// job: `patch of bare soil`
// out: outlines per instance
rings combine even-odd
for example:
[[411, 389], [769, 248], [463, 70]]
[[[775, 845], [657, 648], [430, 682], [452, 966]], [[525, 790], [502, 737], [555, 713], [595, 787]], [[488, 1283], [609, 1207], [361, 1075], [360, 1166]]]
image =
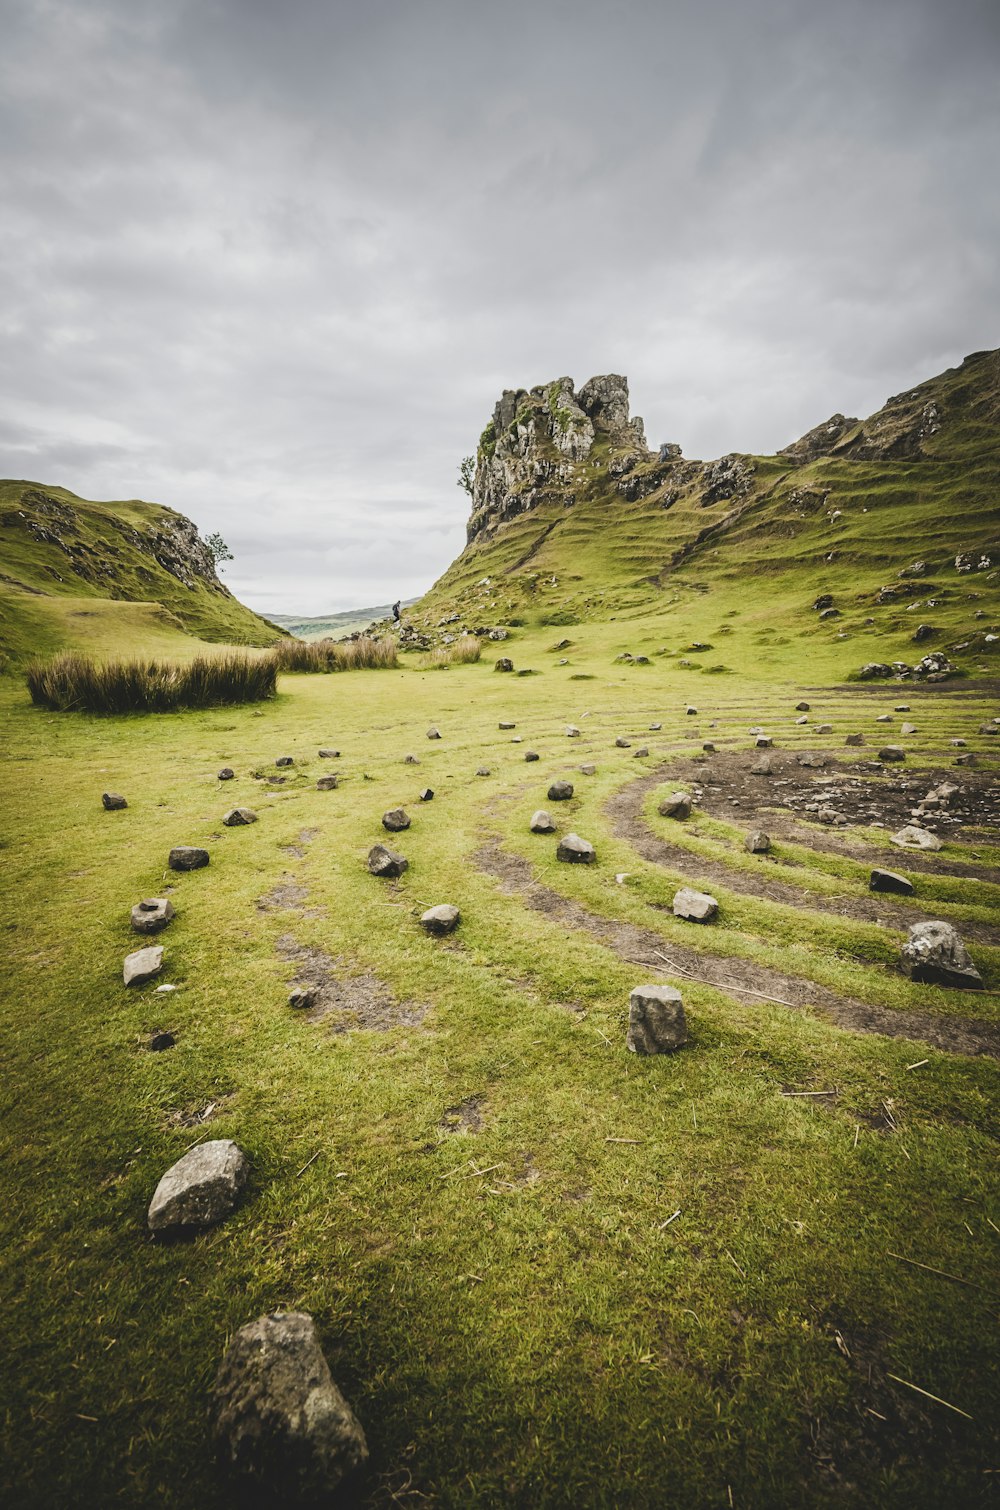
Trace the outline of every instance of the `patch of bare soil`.
[[[890, 925], [901, 929], [935, 915], [922, 910], [919, 899], [879, 894], [828, 894], [811, 891], [800, 868], [769, 854], [758, 856], [760, 862], [753, 874], [695, 854], [656, 835], [650, 829], [642, 811], [648, 792], [664, 783], [666, 771], [700, 797], [699, 806], [711, 815], [731, 823], [737, 814], [746, 817], [746, 829], [762, 828], [773, 838], [794, 836], [779, 831], [788, 819], [765, 802], [774, 798], [776, 777], [749, 776], [744, 767], [752, 763], [753, 756], [729, 756], [727, 762], [737, 765], [731, 784], [748, 794], [738, 808], [726, 807], [727, 773], [713, 760], [710, 776], [704, 773], [697, 781], [678, 776], [675, 765], [653, 772], [616, 791], [604, 807], [615, 835], [626, 840], [644, 859], [682, 872], [689, 880], [721, 884], [738, 893], [854, 919]], [[989, 944], [1000, 944], [1000, 930], [983, 924], [963, 923], [960, 930], [966, 938]], [[911, 869], [911, 853], [902, 851], [895, 862], [880, 852], [878, 864], [891, 868]], [[794, 837], [814, 848], [830, 848], [812, 830]], [[813, 771], [793, 763], [791, 768], [799, 774], [802, 790], [808, 790]], [[942, 869], [923, 856], [926, 870]], [[762, 804], [748, 811], [750, 801]]]
[[483, 1110], [485, 1098], [481, 1095], [472, 1095], [455, 1106], [446, 1109], [438, 1125], [442, 1131], [448, 1134], [460, 1134], [480, 1131], [483, 1125]]
[[302, 910], [304, 903], [308, 900], [309, 894], [307, 889], [287, 876], [282, 881], [278, 882], [270, 892], [257, 901], [258, 910], [264, 912], [287, 910]]
[[295, 843], [279, 846], [283, 852], [295, 859], [302, 859], [305, 855], [306, 848], [321, 831], [317, 828], [306, 828], [301, 830]]
[[316, 995], [315, 1004], [302, 1014], [311, 1022], [324, 1022], [333, 1033], [343, 1033], [353, 1029], [387, 1031], [402, 1026], [417, 1026], [422, 1022], [428, 1010], [426, 1006], [412, 1001], [399, 1001], [386, 984], [370, 973], [347, 974], [342, 961], [334, 959], [321, 950], [300, 944], [293, 936], [285, 934], [276, 941], [278, 954], [296, 966], [295, 985], [311, 987]]
[[496, 878], [506, 893], [520, 896], [528, 906], [567, 926], [585, 930], [625, 961], [665, 974], [688, 974], [744, 1003], [761, 994], [797, 1011], [811, 1010], [847, 1030], [921, 1041], [946, 1052], [1000, 1057], [1000, 1025], [977, 1020], [885, 1008], [842, 997], [827, 988], [798, 977], [789, 976], [745, 960], [725, 958], [693, 951], [636, 925], [598, 916], [535, 880], [528, 862], [501, 849], [494, 840], [482, 846], [472, 858], [479, 870]]

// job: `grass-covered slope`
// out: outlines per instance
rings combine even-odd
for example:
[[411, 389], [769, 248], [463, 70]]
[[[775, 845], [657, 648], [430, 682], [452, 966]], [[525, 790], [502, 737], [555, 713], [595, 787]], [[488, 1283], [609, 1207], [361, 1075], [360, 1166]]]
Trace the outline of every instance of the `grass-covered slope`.
[[[474, 511], [471, 543], [410, 616], [430, 628], [454, 611], [472, 623], [581, 624], [614, 619], [640, 622], [663, 647], [682, 653], [687, 640], [711, 643], [703, 664], [767, 666], [769, 634], [793, 634], [826, 676], [843, 677], [869, 659], [916, 661], [930, 649], [945, 649], [966, 671], [993, 664], [1000, 607], [1000, 352], [986, 352], [896, 398], [865, 422], [836, 417], [778, 456], [733, 456], [708, 464], [649, 454], [636, 460], [599, 429], [588, 457], [562, 466], [563, 476], [504, 500], [504, 517]], [[820, 622], [814, 603], [820, 594], [831, 594], [838, 614]], [[544, 437], [534, 445], [543, 467], [550, 459]], [[919, 642], [912, 637], [921, 623], [928, 626]]]
[[143, 654], [193, 654], [199, 641], [260, 645], [272, 643], [281, 632], [238, 602], [216, 576], [214, 562], [191, 521], [170, 509], [136, 500], [98, 504], [82, 499], [65, 489], [21, 481], [0, 481], [0, 652], [14, 660], [65, 648], [104, 652], [140, 649]]

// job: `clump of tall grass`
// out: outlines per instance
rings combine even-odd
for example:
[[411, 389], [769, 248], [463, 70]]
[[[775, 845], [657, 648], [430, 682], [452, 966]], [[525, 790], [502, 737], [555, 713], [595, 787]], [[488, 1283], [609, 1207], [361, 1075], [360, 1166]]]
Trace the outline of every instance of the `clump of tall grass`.
[[273, 652], [279, 672], [316, 672], [325, 673], [367, 668], [390, 669], [398, 666], [397, 642], [390, 638], [377, 640], [363, 635], [359, 640], [338, 642], [330, 640], [307, 642], [294, 639], [284, 639], [275, 644]]
[[26, 669], [26, 681], [34, 704], [58, 711], [82, 711], [103, 714], [158, 712], [261, 701], [276, 695], [277, 663], [273, 656], [236, 653], [196, 658], [187, 663], [176, 664], [145, 660], [100, 661], [75, 653], [64, 653], [48, 661], [33, 661]]
[[471, 664], [479, 661], [482, 648], [480, 640], [471, 634], [462, 637], [452, 644], [440, 646], [429, 654], [423, 662], [424, 669], [446, 669], [451, 666], [461, 664]]

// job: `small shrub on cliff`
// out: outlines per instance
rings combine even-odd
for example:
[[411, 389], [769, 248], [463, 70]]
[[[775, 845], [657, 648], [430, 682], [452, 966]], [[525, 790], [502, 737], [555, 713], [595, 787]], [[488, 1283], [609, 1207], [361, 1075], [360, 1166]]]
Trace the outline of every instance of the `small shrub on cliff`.
[[159, 712], [261, 701], [276, 694], [277, 663], [272, 656], [234, 653], [210, 657], [199, 657], [184, 665], [139, 660], [103, 662], [68, 652], [46, 662], [36, 661], [27, 666], [26, 681], [34, 704], [59, 711], [80, 711], [103, 714]]

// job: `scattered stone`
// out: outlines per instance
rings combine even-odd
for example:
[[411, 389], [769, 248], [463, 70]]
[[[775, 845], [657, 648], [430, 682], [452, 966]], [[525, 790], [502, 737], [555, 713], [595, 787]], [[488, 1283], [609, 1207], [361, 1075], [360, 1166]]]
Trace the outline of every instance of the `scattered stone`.
[[979, 735], [994, 736], [1000, 734], [1000, 727], [994, 722], [988, 722], [980, 725], [978, 731]]
[[574, 833], [569, 833], [561, 839], [557, 847], [556, 855], [557, 859], [566, 863], [577, 863], [590, 864], [596, 861], [596, 851], [592, 844]]
[[884, 663], [866, 663], [859, 672], [859, 680], [868, 680], [891, 677], [894, 673], [891, 665]]
[[131, 925], [133, 930], [142, 934], [155, 934], [167, 927], [176, 913], [170, 898], [150, 898], [138, 902], [131, 910]]
[[764, 735], [760, 735], [756, 737], [755, 744], [756, 748], [763, 749], [769, 749], [773, 747], [773, 741], [771, 737]]
[[481, 766], [476, 769], [475, 775], [478, 777], [489, 777], [491, 774], [491, 769], [485, 766]]
[[771, 848], [771, 840], [765, 832], [759, 830], [748, 833], [744, 842], [745, 849], [750, 853], [768, 853]]
[[894, 706], [894, 711], [898, 713], [907, 713], [911, 711], [910, 705], [906, 704], [899, 704]]
[[328, 1504], [338, 1487], [367, 1461], [368, 1451], [363, 1429], [332, 1378], [312, 1317], [305, 1312], [274, 1312], [245, 1325], [236, 1334], [223, 1356], [213, 1388], [214, 1427], [221, 1457], [229, 1471], [248, 1486], [247, 1502], [286, 1506]]
[[905, 761], [906, 757], [905, 751], [899, 746], [890, 745], [879, 749], [877, 758], [884, 763], [896, 763]]
[[162, 946], [147, 946], [128, 955], [124, 961], [123, 978], [125, 986], [142, 985], [157, 975], [162, 968], [164, 951]]
[[275, 762], [276, 767], [291, 767], [294, 763], [293, 757], [289, 756], [283, 756], [276, 759]]
[[796, 704], [796, 711], [803, 713], [808, 713], [810, 710], [810, 704], [805, 701], [801, 701]]
[[258, 822], [257, 814], [251, 809], [244, 807], [237, 807], [226, 813], [222, 820], [223, 824], [230, 827], [245, 826]]
[[953, 738], [949, 740], [949, 745], [952, 747], [962, 748], [966, 746], [966, 740], [961, 738]]
[[512, 659], [505, 657], [497, 658], [494, 668], [496, 672], [509, 673], [514, 671], [514, 667]]
[[326, 759], [339, 759], [341, 753], [339, 749], [327, 748], [322, 748], [318, 750], [318, 757]]
[[813, 605], [814, 610], [821, 612], [833, 605], [833, 594], [825, 593], [817, 597]]
[[936, 628], [926, 623], [920, 623], [911, 638], [916, 642], [921, 642], [934, 636], [937, 632]]
[[555, 781], [549, 786], [547, 794], [550, 801], [562, 801], [572, 799], [574, 792], [573, 784], [565, 780], [560, 779]]
[[580, 772], [585, 775], [591, 776], [596, 774], [597, 768], [595, 764], [591, 763], [584, 763], [579, 768]]
[[649, 732], [659, 732], [662, 728], [662, 723], [659, 722], [655, 722], [649, 725]]
[[435, 727], [431, 727], [427, 732], [426, 736], [428, 740], [440, 740], [442, 736], [439, 730]]
[[168, 858], [168, 866], [171, 870], [184, 872], [194, 870], [207, 866], [211, 860], [209, 854], [205, 849], [193, 846], [176, 846], [170, 850]]
[[710, 742], [705, 742], [702, 746], [702, 750], [707, 753], [716, 753], [716, 747], [714, 743]]
[[818, 821], [830, 825], [845, 824], [847, 820], [833, 808], [827, 804], [819, 807], [816, 816]]
[[318, 992], [315, 987], [307, 985], [297, 985], [292, 988], [288, 996], [288, 1006], [297, 1010], [307, 1010], [312, 1008], [318, 1000]]
[[331, 774], [317, 778], [316, 789], [320, 791], [336, 790], [338, 786], [338, 776]]
[[581, 730], [576, 725], [568, 725], [565, 730], [566, 737], [573, 738], [580, 737]]
[[672, 987], [658, 984], [635, 987], [630, 993], [626, 1046], [631, 1053], [650, 1054], [673, 1052], [687, 1042], [688, 1034], [681, 993]]
[[907, 736], [912, 735], [918, 732], [916, 726], [908, 722], [904, 722], [901, 726], [900, 731], [901, 735]]
[[828, 764], [827, 759], [824, 755], [815, 753], [803, 753], [796, 757], [797, 762], [801, 767], [808, 768], [823, 768]]
[[718, 910], [718, 901], [710, 895], [684, 886], [677, 891], [673, 899], [673, 914], [679, 918], [699, 923], [708, 923], [714, 919]]
[[847, 735], [845, 741], [845, 746], [863, 746], [866, 742], [863, 734], [859, 733]]
[[914, 891], [914, 886], [907, 878], [897, 873], [883, 869], [877, 868], [872, 870], [869, 883], [869, 889], [874, 892], [896, 893], [902, 895], [912, 895]]
[[882, 724], [891, 724], [893, 720], [891, 715], [887, 714], [876, 716], [875, 722]]
[[167, 1030], [158, 1030], [151, 1034], [148, 1041], [148, 1049], [153, 1052], [161, 1052], [175, 1046], [175, 1035]]
[[519, 735], [514, 735], [511, 740], [512, 743], [523, 743], [523, 737]]
[[545, 834], [556, 832], [556, 824], [548, 813], [544, 810], [537, 810], [532, 816], [529, 826], [531, 832]]
[[633, 758], [647, 758], [649, 754], [649, 751], [647, 747], [640, 747], [634, 751]]
[[905, 826], [891, 836], [890, 842], [899, 848], [915, 850], [932, 851], [938, 851], [943, 847], [942, 842], [934, 833], [920, 826], [911, 824]]
[[817, 734], [829, 734], [833, 732], [833, 728], [831, 724], [826, 723], [818, 725], [816, 730]]
[[434, 791], [430, 788], [424, 788], [418, 795], [418, 800], [422, 802], [427, 802], [433, 800], [434, 796]]
[[773, 765], [771, 760], [767, 755], [763, 755], [756, 760], [750, 768], [751, 774], [760, 775], [769, 775], [773, 774]]
[[809, 721], [807, 716], [803, 715], [795, 720], [795, 724], [798, 726], [802, 726], [807, 725]]
[[416, 765], [420, 763], [419, 758], [411, 753], [404, 756], [403, 761], [404, 764], [412, 765]]
[[456, 906], [449, 904], [439, 904], [432, 907], [423, 913], [420, 919], [421, 924], [426, 931], [434, 935], [445, 935], [454, 932], [460, 921], [460, 911]]
[[222, 767], [217, 774], [218, 781], [228, 781], [235, 778], [235, 773], [233, 769], [229, 767]]
[[367, 860], [368, 869], [373, 875], [384, 878], [395, 878], [401, 875], [408, 867], [408, 859], [392, 851], [382, 844], [375, 844], [370, 851]]
[[384, 813], [381, 821], [384, 828], [390, 832], [399, 832], [410, 828], [410, 820], [404, 809], [400, 808], [389, 810]]
[[974, 753], [969, 753], [956, 757], [954, 764], [958, 766], [974, 766], [977, 762], [977, 758]]
[[212, 1140], [192, 1147], [164, 1174], [156, 1188], [148, 1212], [148, 1228], [153, 1233], [175, 1232], [186, 1228], [205, 1228], [215, 1225], [231, 1213], [248, 1176], [248, 1162], [242, 1150], [231, 1140]]
[[103, 806], [106, 811], [122, 810], [128, 808], [128, 803], [125, 797], [121, 794], [110, 792], [106, 792], [102, 794], [102, 802]]
[[615, 739], [615, 746], [619, 748], [627, 748], [631, 747], [631, 741], [626, 738], [620, 736]]
[[959, 935], [950, 923], [938, 920], [929, 920], [910, 925], [907, 940], [901, 951], [903, 970], [915, 981], [963, 989], [982, 990], [984, 983]]
[[524, 758], [526, 762], [530, 763], [537, 762], [540, 758], [539, 754], [531, 749], [525, 752]]
[[840, 617], [840, 610], [835, 607], [829, 607], [820, 612], [819, 616], [821, 621], [828, 621]]
[[516, 722], [510, 721], [500, 721], [498, 726], [501, 731], [508, 731], [516, 728]]
[[663, 817], [681, 820], [686, 819], [690, 816], [692, 808], [691, 798], [687, 793], [676, 792], [665, 797], [658, 805], [657, 812]]
[[686, 716], [697, 716], [698, 710], [695, 706], [688, 705], [686, 708]]

